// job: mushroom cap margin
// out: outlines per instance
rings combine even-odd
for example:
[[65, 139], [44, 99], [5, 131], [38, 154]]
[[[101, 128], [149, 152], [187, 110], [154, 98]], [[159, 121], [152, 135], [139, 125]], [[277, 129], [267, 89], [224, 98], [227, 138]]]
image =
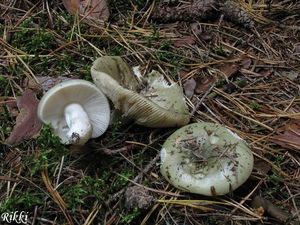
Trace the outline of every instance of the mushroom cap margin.
[[40, 101], [37, 112], [40, 120], [44, 123], [49, 124], [53, 127], [56, 134], [61, 138], [63, 143], [66, 143], [67, 141], [65, 136], [68, 130], [66, 122], [64, 116], [64, 110], [67, 105], [73, 103], [77, 103], [81, 105], [87, 113], [93, 128], [92, 138], [98, 137], [104, 133], [108, 127], [110, 118], [110, 109], [108, 101], [105, 95], [92, 83], [88, 81], [84, 80], [76, 79], [65, 81], [56, 85], [46, 92]]
[[[91, 74], [94, 82], [113, 103], [116, 109], [119, 109], [123, 114], [126, 117], [134, 119], [136, 123], [143, 126], [156, 128], [161, 127], [173, 127], [186, 125], [190, 119], [187, 107], [180, 101], [184, 101], [183, 98], [183, 93], [180, 92], [180, 88], [174, 85], [169, 87], [170, 92], [168, 93], [171, 95], [175, 94], [175, 96], [168, 96], [167, 91], [159, 92], [164, 96], [172, 97], [172, 103], [170, 100], [170, 108], [164, 108], [158, 101], [164, 102], [162, 98], [157, 101], [152, 101], [141, 94], [135, 92], [135, 88], [128, 89], [120, 84], [120, 79], [114, 74], [108, 74], [105, 72], [113, 71], [112, 69], [108, 70], [105, 66], [101, 66], [104, 60], [102, 59], [108, 60], [108, 57], [102, 57], [95, 60], [91, 69]], [[173, 107], [174, 105], [179, 106], [178, 110], [174, 111]], [[175, 100], [177, 96], [182, 99], [182, 100]], [[162, 89], [161, 85], [155, 85]], [[135, 82], [133, 87], [136, 87]], [[177, 101], [179, 102], [173, 105]]]

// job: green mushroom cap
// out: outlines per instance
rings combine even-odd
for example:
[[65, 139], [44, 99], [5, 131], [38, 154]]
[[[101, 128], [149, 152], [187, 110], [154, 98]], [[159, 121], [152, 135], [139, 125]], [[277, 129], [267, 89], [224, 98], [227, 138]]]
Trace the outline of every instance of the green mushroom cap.
[[161, 173], [171, 184], [180, 189], [189, 192], [210, 196], [226, 194], [236, 189], [246, 181], [252, 172], [254, 159], [251, 151], [244, 140], [228, 129], [218, 124], [204, 122], [187, 125], [179, 129], [168, 138], [163, 145], [161, 152]]
[[153, 71], [145, 76], [146, 87], [144, 87], [136, 81], [131, 70], [125, 62], [120, 57], [114, 56], [103, 56], [94, 61], [91, 71], [92, 78], [97, 87], [111, 100], [114, 105], [114, 108], [120, 111], [124, 117], [132, 119], [138, 124], [148, 127], [173, 127], [186, 125], [189, 121], [190, 117], [187, 106], [184, 99], [184, 95], [181, 87], [177, 84], [173, 82], [169, 84], [164, 78], [164, 76], [156, 71]]

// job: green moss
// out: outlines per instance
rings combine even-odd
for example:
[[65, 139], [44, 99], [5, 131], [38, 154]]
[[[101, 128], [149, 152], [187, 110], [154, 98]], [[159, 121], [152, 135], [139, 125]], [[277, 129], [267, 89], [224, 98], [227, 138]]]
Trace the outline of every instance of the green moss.
[[35, 54], [39, 55], [43, 54], [47, 54], [55, 47], [54, 40], [54, 36], [51, 32], [44, 28], [35, 28], [32, 23], [32, 18], [27, 18], [29, 19], [24, 20], [19, 26], [17, 31], [12, 35], [12, 39], [11, 43], [14, 47], [23, 51], [30, 54]]
[[8, 81], [4, 76], [0, 76], [0, 95], [3, 96], [7, 96], [9, 95], [8, 86], [9, 82]]
[[89, 176], [85, 176], [83, 180], [76, 184], [71, 186], [69, 186], [61, 190], [63, 197], [67, 203], [69, 209], [75, 212], [78, 207], [80, 206], [89, 208], [90, 206], [90, 198], [97, 199], [103, 198], [102, 197], [102, 193], [105, 186], [106, 188], [106, 181], [100, 178], [98, 179]]
[[107, 49], [108, 55], [117, 56], [121, 56], [125, 54], [126, 53], [126, 49], [123, 46], [119, 45], [115, 45]]
[[64, 145], [60, 143], [60, 138], [54, 134], [50, 125], [44, 125], [43, 129], [42, 129], [38, 138], [37, 139], [36, 143], [38, 147], [39, 151], [36, 157], [37, 158], [32, 159], [32, 156], [29, 156], [26, 161], [32, 177], [34, 175], [39, 172], [40, 172], [47, 167], [50, 169], [50, 173], [52, 173], [55, 168], [56, 167], [52, 167], [52, 164], [56, 164], [60, 161], [61, 157], [67, 154], [67, 150]]
[[0, 205], [0, 215], [5, 212], [10, 212], [19, 210], [24, 211], [30, 210], [31, 211], [35, 206], [42, 205], [44, 201], [43, 198], [44, 194], [39, 192], [40, 191], [36, 190], [33, 192], [19, 193], [9, 198], [1, 204]]
[[130, 178], [131, 179], [134, 175], [134, 171], [132, 169], [128, 168], [129, 169], [125, 169], [120, 173], [119, 177], [116, 178], [112, 185], [113, 189], [111, 190], [114, 191], [118, 190], [122, 188], [128, 184]]
[[256, 110], [262, 109], [260, 108], [262, 107], [259, 103], [255, 102], [251, 102], [253, 103], [249, 103], [251, 104], [249, 105], [251, 109]]
[[134, 208], [131, 212], [129, 212], [125, 215], [121, 215], [121, 222], [128, 224], [129, 224], [135, 220], [136, 220], [136, 219], [140, 214], [140, 210], [138, 208]]

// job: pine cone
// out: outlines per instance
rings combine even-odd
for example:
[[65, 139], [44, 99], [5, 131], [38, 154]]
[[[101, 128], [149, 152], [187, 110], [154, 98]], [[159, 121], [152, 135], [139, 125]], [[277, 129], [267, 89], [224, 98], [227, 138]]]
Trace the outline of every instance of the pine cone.
[[158, 20], [161, 22], [185, 21], [193, 22], [191, 21], [198, 21], [199, 19], [204, 20], [211, 19], [215, 17], [216, 13], [215, 14], [217, 2], [216, 0], [198, 0], [190, 3], [179, 3], [179, 4], [175, 6], [171, 6], [168, 4], [160, 3], [154, 10], [154, 12], [151, 19]]
[[244, 9], [243, 9], [241, 5], [236, 2], [229, 0], [224, 3], [224, 4], [221, 8], [225, 18], [233, 22], [234, 23], [241, 25], [247, 28], [251, 28], [254, 27], [254, 21], [249, 13]]

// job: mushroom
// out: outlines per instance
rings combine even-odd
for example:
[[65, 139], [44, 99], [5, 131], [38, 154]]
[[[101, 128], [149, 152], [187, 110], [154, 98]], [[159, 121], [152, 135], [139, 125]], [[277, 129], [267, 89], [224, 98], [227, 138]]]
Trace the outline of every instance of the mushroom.
[[251, 174], [253, 166], [253, 155], [244, 140], [228, 129], [218, 124], [203, 122], [187, 125], [177, 130], [166, 140], [162, 147], [161, 154], [161, 165], [160, 170], [163, 176], [173, 185], [179, 189], [189, 192], [210, 196], [223, 195], [233, 191], [245, 182]]
[[147, 86], [138, 93], [139, 84], [134, 78], [132, 72], [124, 61], [119, 57], [104, 56], [97, 59], [93, 64], [91, 71], [92, 77], [94, 82], [113, 103], [115, 108], [121, 111], [125, 117], [134, 119], [137, 124], [149, 127], [173, 127], [186, 125], [190, 119], [187, 106], [185, 103], [183, 92], [181, 87], [175, 83], [169, 84], [159, 72], [153, 71], [146, 76]]
[[94, 138], [98, 137], [104, 133], [108, 127], [110, 116], [110, 110], [108, 101], [104, 94], [92, 83], [84, 80], [76, 79], [72, 80], [69, 80], [56, 85], [49, 90], [42, 98], [38, 107], [38, 116], [42, 122], [49, 124], [54, 128], [54, 132], [60, 137], [62, 143], [67, 144], [73, 144], [82, 145], [87, 142], [90, 138]]

